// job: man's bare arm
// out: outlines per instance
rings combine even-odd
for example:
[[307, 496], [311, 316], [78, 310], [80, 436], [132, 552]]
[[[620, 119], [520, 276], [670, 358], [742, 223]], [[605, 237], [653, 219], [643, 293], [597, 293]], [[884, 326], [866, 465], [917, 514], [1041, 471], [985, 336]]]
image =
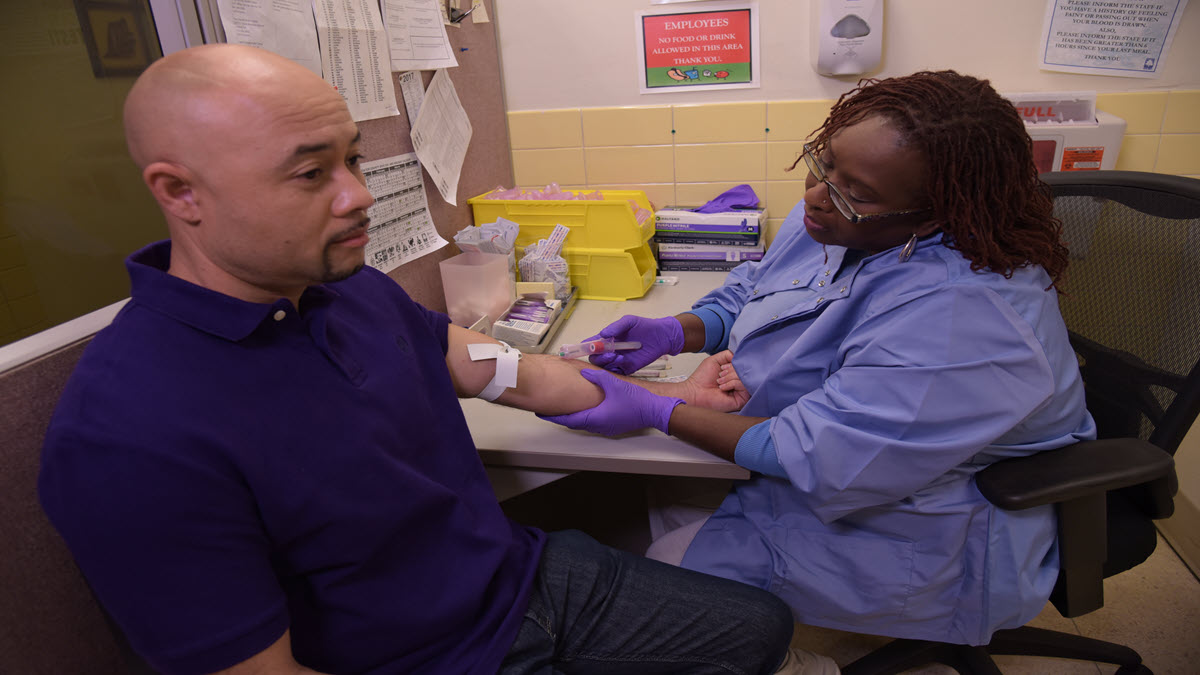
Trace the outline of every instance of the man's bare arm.
[[315, 671], [304, 667], [296, 663], [292, 654], [290, 639], [290, 631], [285, 631], [283, 635], [274, 643], [262, 651], [248, 659], [227, 669], [216, 672], [212, 675], [323, 675]]
[[[579, 370], [589, 366], [585, 361], [568, 359], [540, 354], [523, 354], [519, 362], [516, 387], [506, 389], [494, 402], [527, 410], [540, 414], [553, 415], [575, 412], [595, 406], [603, 400], [603, 393], [598, 387], [579, 376]], [[452, 324], [449, 328], [449, 345], [446, 362], [459, 397], [467, 398], [477, 396], [492, 379], [496, 371], [496, 362], [492, 359], [472, 361], [466, 347], [472, 343], [497, 344], [496, 340], [484, 335]]]
[[[544, 415], [558, 415], [577, 412], [597, 405], [605, 398], [601, 389], [578, 375], [581, 369], [596, 368], [583, 359], [569, 359], [539, 354], [523, 354], [518, 365], [517, 387], [505, 390], [494, 402], [531, 411]], [[616, 375], [621, 379], [634, 383], [656, 394], [680, 398], [689, 404], [724, 412], [737, 411], [746, 402], [748, 395], [743, 388], [728, 388], [720, 382], [721, 367], [730, 363], [733, 355], [727, 351], [705, 359], [687, 381], [676, 383], [663, 383]], [[475, 397], [485, 388], [495, 374], [495, 359], [471, 361], [466, 346], [472, 343], [497, 344], [496, 340], [484, 335], [455, 325], [450, 325], [447, 363], [459, 397]]]

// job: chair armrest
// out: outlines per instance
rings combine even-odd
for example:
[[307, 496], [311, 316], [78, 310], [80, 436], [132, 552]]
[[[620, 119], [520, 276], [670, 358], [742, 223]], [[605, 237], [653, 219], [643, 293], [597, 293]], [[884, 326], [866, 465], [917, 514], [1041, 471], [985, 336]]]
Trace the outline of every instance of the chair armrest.
[[1149, 442], [1134, 438], [1119, 438], [1081, 442], [1058, 449], [1040, 452], [1033, 455], [996, 462], [976, 474], [977, 488], [990, 502], [1007, 510], [1020, 510], [1048, 504], [1064, 502], [1084, 496], [1148, 482], [1168, 475], [1174, 464], [1170, 454]]

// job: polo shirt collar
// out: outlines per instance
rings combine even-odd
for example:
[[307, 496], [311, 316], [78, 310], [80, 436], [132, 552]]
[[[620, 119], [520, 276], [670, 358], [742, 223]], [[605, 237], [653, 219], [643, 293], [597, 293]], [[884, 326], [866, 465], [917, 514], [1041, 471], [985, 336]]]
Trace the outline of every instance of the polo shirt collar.
[[[247, 302], [200, 286], [167, 273], [170, 263], [171, 241], [165, 240], [151, 244], [129, 256], [125, 262], [131, 281], [131, 294], [133, 301], [197, 329], [231, 341], [239, 341], [250, 335], [264, 322], [280, 311], [295, 315], [296, 309], [288, 299], [282, 297], [269, 304]], [[307, 288], [301, 298], [301, 307], [306, 309], [325, 305], [339, 294], [324, 284]]]

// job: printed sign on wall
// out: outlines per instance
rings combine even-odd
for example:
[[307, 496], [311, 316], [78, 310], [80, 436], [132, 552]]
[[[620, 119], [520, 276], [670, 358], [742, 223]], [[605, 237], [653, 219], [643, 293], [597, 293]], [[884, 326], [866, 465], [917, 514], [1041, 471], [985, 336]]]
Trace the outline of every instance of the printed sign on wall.
[[1042, 34], [1042, 50], [1039, 67], [1045, 70], [1088, 74], [1146, 78], [1158, 78], [1188, 0], [1048, 0]]
[[758, 31], [756, 3], [717, 3], [705, 6], [705, 11], [677, 11], [669, 14], [656, 11], [638, 11], [636, 25], [640, 45], [639, 58], [640, 89], [642, 93], [657, 93], [685, 88], [699, 90], [758, 87]]

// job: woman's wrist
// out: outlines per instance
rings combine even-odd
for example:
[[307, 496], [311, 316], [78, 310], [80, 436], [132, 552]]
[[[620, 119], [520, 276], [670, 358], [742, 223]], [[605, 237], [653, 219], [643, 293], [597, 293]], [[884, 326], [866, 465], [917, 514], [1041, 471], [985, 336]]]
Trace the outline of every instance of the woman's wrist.
[[679, 321], [683, 329], [684, 343], [681, 351], [690, 353], [702, 351], [706, 341], [706, 330], [703, 321], [695, 314], [689, 312], [685, 312], [675, 316], [675, 319]]

